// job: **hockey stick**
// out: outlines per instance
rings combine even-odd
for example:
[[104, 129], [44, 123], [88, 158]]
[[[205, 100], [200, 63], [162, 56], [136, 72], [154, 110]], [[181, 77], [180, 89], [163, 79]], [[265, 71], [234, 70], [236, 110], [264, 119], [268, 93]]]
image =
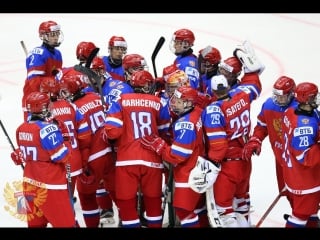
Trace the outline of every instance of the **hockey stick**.
[[67, 176], [67, 185], [69, 196], [70, 202], [72, 206], [74, 212], [76, 215], [75, 210], [74, 203], [74, 198], [72, 192], [72, 181], [71, 170], [71, 166], [69, 162], [65, 165]]
[[[85, 66], [83, 66], [79, 64], [74, 66], [74, 69], [88, 76], [91, 85], [95, 92], [99, 93], [103, 106], [106, 106], [106, 101], [105, 103], [104, 97], [102, 91], [101, 76], [100, 76], [93, 71], [90, 67], [92, 61], [96, 56], [100, 49], [99, 48], [95, 48], [90, 54], [88, 58], [87, 59]], [[95, 80], [95, 83], [92, 81]]]
[[101, 48], [95, 48], [95, 50], [94, 48], [88, 57], [86, 61], [85, 66], [86, 68], [90, 68], [92, 62], [94, 58], [98, 53], [100, 49]]
[[260, 226], [269, 214], [280, 199], [282, 197], [282, 193], [286, 190], [286, 187], [284, 187], [274, 200], [266, 211], [260, 219], [256, 225], [256, 227], [260, 227]]
[[25, 44], [23, 40], [21, 41], [20, 42], [20, 43], [23, 49], [26, 56], [28, 56], [28, 52]]
[[[4, 133], [7, 138], [8, 141], [11, 146], [12, 150], [15, 151], [15, 149], [14, 145], [9, 136], [0, 118], [0, 124], [2, 129]], [[24, 171], [24, 166], [25, 165], [21, 164], [21, 167]]]
[[171, 163], [169, 163], [169, 170], [167, 186], [167, 194], [166, 201], [168, 205], [168, 213], [169, 223], [168, 227], [171, 228], [172, 228], [175, 226], [176, 222], [176, 218], [174, 208], [172, 204], [173, 200], [173, 192], [174, 188], [173, 181], [173, 167]]
[[206, 190], [206, 198], [207, 212], [209, 220], [211, 227], [217, 228], [224, 227], [222, 220], [221, 220], [217, 210], [214, 196], [213, 187], [210, 187], [210, 188]]
[[[162, 36], [161, 36], [158, 41], [155, 47], [151, 57], [152, 64], [154, 73], [154, 77], [157, 78], [157, 74], [155, 61], [158, 54], [165, 41], [165, 38]], [[157, 80], [153, 85], [151, 91], [150, 89], [150, 93], [154, 94], [161, 86], [161, 85]]]
[[157, 78], [157, 73], [156, 69], [155, 60], [159, 52], [165, 41], [165, 38], [162, 36], [161, 36], [158, 41], [152, 54], [151, 59], [154, 73], [154, 77]]

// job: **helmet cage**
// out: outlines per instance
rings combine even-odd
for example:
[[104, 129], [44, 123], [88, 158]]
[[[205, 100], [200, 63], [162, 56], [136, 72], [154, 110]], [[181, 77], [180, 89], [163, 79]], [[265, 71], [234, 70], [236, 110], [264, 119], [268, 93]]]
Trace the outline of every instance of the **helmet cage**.
[[190, 110], [194, 107], [194, 103], [197, 96], [198, 95], [196, 91], [190, 87], [184, 88], [186, 87], [180, 87], [175, 90], [173, 94], [170, 98], [169, 103], [170, 110], [178, 116]]
[[40, 24], [39, 29], [39, 38], [45, 43], [50, 46], [54, 47], [58, 47], [63, 42], [64, 38], [63, 31], [62, 33], [60, 25], [53, 21], [48, 21]]
[[294, 96], [294, 92], [292, 91], [288, 93], [284, 94], [284, 92], [283, 90], [279, 90], [274, 88], [272, 92], [272, 99], [275, 104], [281, 106], [286, 106], [290, 103]]

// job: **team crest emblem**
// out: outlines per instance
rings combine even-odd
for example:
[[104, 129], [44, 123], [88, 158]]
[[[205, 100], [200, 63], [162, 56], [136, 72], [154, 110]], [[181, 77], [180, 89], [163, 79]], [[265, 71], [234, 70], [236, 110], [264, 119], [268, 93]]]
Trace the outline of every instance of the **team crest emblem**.
[[300, 121], [304, 124], [308, 124], [309, 123], [309, 119], [305, 118]]
[[193, 67], [195, 67], [196, 66], [195, 61], [189, 61], [189, 65]]
[[115, 83], [117, 82], [113, 81], [110, 83], [109, 84], [110, 87], [113, 87], [117, 84]]
[[273, 122], [273, 126], [275, 131], [279, 137], [280, 137], [282, 133], [280, 132], [282, 132], [281, 129], [282, 119], [274, 119]]
[[46, 201], [47, 193], [47, 189], [39, 188], [28, 183], [24, 193], [23, 194], [22, 181], [14, 181], [11, 183], [6, 183], [4, 190], [3, 195], [7, 204], [4, 208], [10, 215], [20, 220], [25, 222], [29, 219], [33, 219], [35, 216], [40, 217], [44, 214], [37, 208], [42, 205]]

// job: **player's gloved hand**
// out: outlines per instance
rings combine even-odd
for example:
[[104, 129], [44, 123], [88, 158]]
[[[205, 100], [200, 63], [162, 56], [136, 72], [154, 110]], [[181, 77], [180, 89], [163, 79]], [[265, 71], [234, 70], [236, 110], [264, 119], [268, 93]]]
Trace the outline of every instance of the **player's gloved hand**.
[[147, 135], [142, 137], [140, 140], [141, 143], [144, 148], [154, 151], [159, 155], [161, 155], [164, 150], [168, 145], [167, 144], [162, 138], [155, 134], [150, 134], [152, 135]]
[[85, 166], [83, 169], [82, 175], [81, 173], [78, 177], [80, 181], [84, 184], [88, 185], [92, 185], [95, 181], [96, 180], [95, 177], [93, 170], [88, 166]]
[[57, 125], [61, 132], [63, 137], [64, 141], [70, 141], [70, 133], [68, 129], [68, 128], [64, 122], [58, 119], [54, 118], [53, 117], [53, 122]]
[[195, 101], [195, 105], [196, 105], [203, 109], [210, 104], [211, 100], [211, 97], [210, 96], [199, 92], [198, 95], [198, 96]]
[[107, 129], [103, 129], [103, 131], [101, 131], [101, 137], [104, 142], [108, 143], [109, 141], [108, 136], [106, 130]]
[[15, 164], [15, 165], [19, 165], [23, 164], [24, 160], [24, 157], [22, 152], [19, 148], [17, 149], [11, 153], [11, 158]]
[[56, 80], [60, 81], [63, 75], [63, 70], [60, 68], [56, 68], [58, 69], [53, 69], [52, 72], [52, 76], [54, 76]]
[[253, 135], [245, 145], [242, 152], [242, 156], [243, 160], [250, 161], [253, 154], [260, 155], [262, 142], [260, 139], [254, 136]]

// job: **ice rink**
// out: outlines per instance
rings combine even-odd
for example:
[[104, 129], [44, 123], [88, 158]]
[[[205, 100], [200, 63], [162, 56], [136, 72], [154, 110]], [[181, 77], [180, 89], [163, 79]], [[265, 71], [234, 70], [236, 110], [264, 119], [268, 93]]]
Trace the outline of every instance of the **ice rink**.
[[[128, 44], [128, 53], [138, 53], [145, 57], [152, 74], [151, 54], [160, 36], [164, 36], [166, 40], [156, 60], [156, 64], [158, 75], [162, 75], [162, 68], [172, 63], [175, 56], [169, 49], [169, 43], [174, 31], [181, 28], [188, 28], [194, 32], [196, 39], [193, 49], [197, 56], [200, 49], [210, 45], [219, 49], [223, 59], [230, 57], [236, 46], [246, 39], [252, 43], [257, 55], [266, 67], [265, 71], [260, 75], [263, 88], [260, 98], [254, 102], [252, 109], [253, 128], [256, 123], [256, 117], [260, 110], [262, 102], [271, 95], [272, 86], [275, 80], [283, 74], [293, 78], [296, 82], [311, 81], [319, 85], [320, 27], [320, 14], [0, 14], [0, 27], [2, 34], [0, 49], [0, 105], [1, 119], [15, 147], [15, 131], [17, 127], [23, 120], [21, 106], [22, 90], [26, 76], [25, 61], [25, 54], [20, 44], [23, 39], [29, 50], [41, 44], [38, 34], [38, 25], [44, 21], [53, 20], [61, 25], [64, 36], [64, 41], [59, 48], [63, 54], [64, 66], [72, 66], [78, 63], [75, 53], [76, 45], [82, 41], [93, 41], [100, 49], [99, 55], [108, 55], [107, 43], [110, 37], [114, 35], [123, 36]], [[278, 194], [273, 155], [268, 139], [264, 140], [261, 155], [253, 157], [253, 167], [251, 179], [251, 201], [254, 211], [251, 215], [252, 223], [256, 224]], [[10, 158], [12, 149], [2, 130], [0, 130], [0, 156], [1, 160], [0, 171], [0, 227], [26, 227], [26, 222], [22, 221], [15, 213], [15, 208], [4, 196], [4, 192], [14, 190], [14, 182], [20, 180], [22, 176], [22, 168], [14, 165]], [[290, 209], [285, 198], [281, 198], [260, 227], [284, 227], [285, 221], [282, 216], [286, 213], [290, 214]], [[78, 202], [75, 206], [80, 224], [84, 226]]]

